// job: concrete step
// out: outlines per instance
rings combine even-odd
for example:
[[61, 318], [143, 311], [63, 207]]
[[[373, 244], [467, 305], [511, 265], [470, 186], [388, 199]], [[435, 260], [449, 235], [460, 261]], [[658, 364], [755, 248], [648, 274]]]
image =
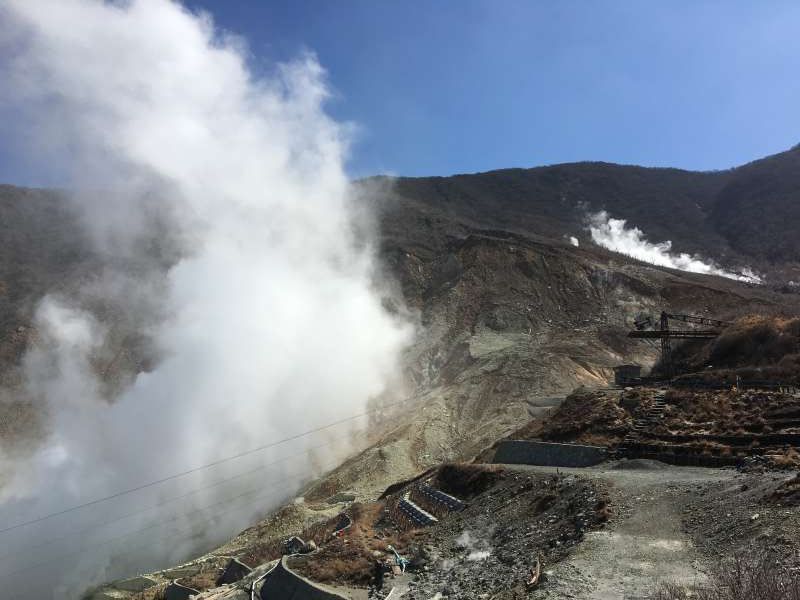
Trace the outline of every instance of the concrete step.
[[423, 483], [417, 487], [418, 492], [422, 495], [429, 501], [441, 506], [450, 511], [461, 511], [467, 506], [463, 501], [438, 489]]
[[420, 507], [406, 497], [403, 497], [398, 504], [398, 509], [405, 514], [408, 518], [419, 526], [427, 526], [435, 524], [438, 520], [435, 516]]

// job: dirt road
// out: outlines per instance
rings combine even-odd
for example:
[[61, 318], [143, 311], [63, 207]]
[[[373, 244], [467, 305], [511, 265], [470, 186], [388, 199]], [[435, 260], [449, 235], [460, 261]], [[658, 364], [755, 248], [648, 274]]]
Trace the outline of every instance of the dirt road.
[[[681, 526], [681, 514], [688, 501], [700, 494], [707, 484], [731, 479], [736, 475], [734, 471], [666, 466], [633, 461], [629, 464], [640, 468], [622, 469], [611, 467], [580, 469], [558, 469], [563, 473], [602, 480], [609, 484], [614, 515], [606, 528], [588, 534], [569, 559], [553, 567], [548, 583], [535, 594], [534, 598], [598, 600], [636, 600], [645, 598], [661, 580], [689, 584], [702, 581], [711, 562], [694, 546]], [[508, 466], [516, 469], [554, 472], [555, 468]]]

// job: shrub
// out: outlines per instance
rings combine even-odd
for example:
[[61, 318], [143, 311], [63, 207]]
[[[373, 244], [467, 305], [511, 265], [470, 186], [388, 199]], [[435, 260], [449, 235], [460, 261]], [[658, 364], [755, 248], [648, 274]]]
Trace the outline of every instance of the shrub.
[[[692, 373], [692, 378], [708, 380], [734, 382], [737, 375], [744, 379], [768, 379], [800, 382], [800, 319], [771, 316], [757, 316], [751, 315], [739, 319], [713, 340], [701, 341], [688, 340], [684, 343], [676, 345], [671, 355], [672, 363], [678, 373]], [[663, 373], [665, 367], [660, 363], [654, 367], [654, 373]], [[709, 373], [704, 369], [712, 364], [716, 371]]]
[[686, 600], [690, 598], [698, 600], [800, 600], [800, 579], [778, 564], [774, 557], [767, 550], [753, 554], [739, 554], [718, 568], [706, 586], [691, 590], [674, 584], [663, 584], [650, 596], [651, 600]]

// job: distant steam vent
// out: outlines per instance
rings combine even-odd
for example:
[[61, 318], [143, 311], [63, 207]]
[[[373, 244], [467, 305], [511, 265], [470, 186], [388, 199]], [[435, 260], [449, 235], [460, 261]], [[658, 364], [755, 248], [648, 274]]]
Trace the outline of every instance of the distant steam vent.
[[593, 241], [604, 248], [627, 255], [633, 258], [656, 265], [690, 272], [713, 275], [750, 283], [762, 283], [761, 277], [748, 267], [744, 267], [738, 273], [723, 269], [712, 261], [685, 253], [676, 254], [672, 252], [672, 244], [670, 240], [654, 243], [648, 241], [643, 231], [637, 227], [627, 227], [627, 220], [612, 218], [606, 210], [589, 215], [589, 229]]

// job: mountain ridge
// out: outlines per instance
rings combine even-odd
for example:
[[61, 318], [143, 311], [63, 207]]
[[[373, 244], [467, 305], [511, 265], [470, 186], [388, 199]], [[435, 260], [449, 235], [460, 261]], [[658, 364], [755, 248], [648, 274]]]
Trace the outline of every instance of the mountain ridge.
[[[592, 161], [523, 168], [502, 169], [472, 174], [426, 177], [369, 178], [359, 183], [367, 186], [377, 181], [391, 184], [394, 196], [420, 203], [470, 224], [525, 233], [534, 233], [556, 239], [574, 236], [585, 241], [587, 215], [604, 210], [612, 217], [626, 220], [630, 226], [639, 227], [652, 243], [671, 240], [675, 251], [701, 255], [725, 265], [744, 264], [783, 277], [787, 268], [794, 270], [800, 260], [800, 244], [789, 225], [800, 217], [800, 146], [723, 171], [694, 171], [665, 167], [647, 167]], [[756, 191], [765, 188], [777, 192], [767, 198], [771, 212], [764, 216], [754, 207]], [[769, 225], [759, 240], [752, 239], [762, 223]], [[744, 228], [738, 221], [753, 221]], [[769, 219], [771, 213], [779, 218]]]

